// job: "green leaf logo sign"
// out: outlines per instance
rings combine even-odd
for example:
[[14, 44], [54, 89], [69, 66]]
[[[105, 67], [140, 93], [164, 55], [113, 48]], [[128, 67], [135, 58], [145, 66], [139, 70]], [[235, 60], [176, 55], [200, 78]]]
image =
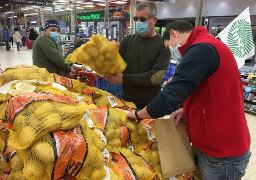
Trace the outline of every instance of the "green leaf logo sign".
[[234, 56], [242, 58], [243, 57], [251, 51], [252, 51], [254, 47], [252, 33], [251, 28], [251, 24], [249, 23], [244, 19], [241, 19], [234, 22], [229, 30], [227, 39], [228, 43], [228, 46], [231, 50]]

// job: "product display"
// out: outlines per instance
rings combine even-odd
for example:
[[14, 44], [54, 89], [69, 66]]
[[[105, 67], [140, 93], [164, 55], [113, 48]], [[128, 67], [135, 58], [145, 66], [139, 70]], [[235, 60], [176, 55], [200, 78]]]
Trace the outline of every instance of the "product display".
[[[19, 66], [8, 69], [0, 75], [0, 92], [1, 96], [0, 109], [0, 180], [47, 180], [63, 178], [70, 179], [83, 180], [87, 179], [94, 180], [98, 180], [102, 179], [107, 180], [158, 180], [163, 179], [161, 175], [161, 168], [158, 151], [154, 122], [152, 119], [143, 119], [140, 124], [126, 120], [127, 112], [131, 109], [137, 107], [131, 102], [123, 101], [109, 93], [101, 90], [95, 87], [91, 87], [77, 80], [73, 80], [49, 73], [43, 69], [35, 67], [27, 67]], [[174, 179], [190, 180], [197, 179], [198, 175], [195, 176], [192, 171], [182, 175], [177, 175]], [[34, 74], [39, 72], [42, 73], [40, 77]], [[14, 76], [9, 77], [10, 74]]]
[[243, 96], [244, 94], [244, 111], [248, 113], [254, 114], [255, 116], [256, 112], [256, 80], [255, 69], [239, 69], [241, 77], [242, 83], [242, 84], [244, 91]]

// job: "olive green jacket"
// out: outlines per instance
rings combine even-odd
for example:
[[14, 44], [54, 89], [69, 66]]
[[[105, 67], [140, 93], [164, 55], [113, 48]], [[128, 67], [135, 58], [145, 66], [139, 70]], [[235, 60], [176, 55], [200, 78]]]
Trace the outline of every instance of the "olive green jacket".
[[33, 47], [33, 56], [32, 54], [33, 61], [33, 65], [35, 65], [38, 67], [42, 68], [46, 68], [48, 72], [53, 73], [55, 73], [62, 76], [65, 76], [66, 72], [70, 72], [72, 67], [68, 64], [64, 63], [64, 58], [61, 47], [51, 37], [44, 34], [39, 37], [36, 40]]

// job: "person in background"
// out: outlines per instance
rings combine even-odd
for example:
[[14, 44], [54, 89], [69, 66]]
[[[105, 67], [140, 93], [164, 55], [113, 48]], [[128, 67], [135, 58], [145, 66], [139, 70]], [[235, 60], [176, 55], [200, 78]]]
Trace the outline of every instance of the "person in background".
[[[182, 58], [181, 61], [171, 82], [166, 85], [162, 92], [143, 109], [139, 111], [132, 111], [127, 115], [127, 119], [133, 120], [137, 119], [158, 118], [170, 114], [170, 118], [176, 118], [175, 126], [178, 126], [179, 122], [185, 120], [187, 133], [198, 157], [198, 161], [203, 180], [240, 180], [244, 174], [250, 158], [250, 136], [248, 127], [244, 112], [244, 103], [242, 83], [236, 61], [230, 49], [224, 43], [210, 35], [205, 27], [201, 26], [194, 29], [189, 22], [182, 20], [171, 22], [168, 32], [170, 37], [170, 41], [169, 45], [174, 52]], [[183, 103], [183, 108], [178, 109], [179, 103]]]
[[29, 39], [31, 42], [32, 43], [31, 47], [33, 50], [33, 46], [35, 41], [37, 37], [37, 33], [34, 31], [34, 27], [32, 27], [29, 31]]
[[5, 41], [6, 47], [6, 51], [10, 51], [10, 47], [9, 43], [10, 37], [8, 29], [8, 26], [5, 25], [4, 29], [3, 27], [3, 40]]
[[24, 28], [26, 27], [22, 27], [20, 30], [20, 34], [22, 37], [22, 45], [24, 48], [26, 44], [27, 30]]
[[13, 47], [13, 41], [14, 41], [13, 38], [14, 32], [13, 34], [13, 30], [9, 25], [8, 29], [9, 28], [8, 30], [10, 38], [9, 42], [11, 42], [12, 44]]
[[[137, 34], [125, 36], [120, 42], [119, 52], [122, 57], [127, 64], [127, 66], [123, 73], [118, 73], [114, 75], [104, 74], [103, 77], [110, 82], [115, 83], [122, 84], [122, 99], [135, 103], [138, 109], [140, 109], [144, 107], [154, 98], [161, 92], [161, 86], [162, 80], [168, 67], [170, 63], [171, 56], [170, 51], [167, 51], [163, 43], [163, 38], [154, 31], [154, 27], [157, 21], [157, 9], [154, 3], [149, 1], [145, 1], [137, 5], [134, 19], [136, 22], [136, 28]], [[117, 41], [112, 41], [114, 43], [118, 43]]]
[[71, 78], [72, 77], [74, 72], [75, 72], [73, 68], [68, 64], [64, 63], [64, 58], [62, 50], [59, 44], [57, 43], [59, 40], [60, 27], [58, 22], [54, 19], [50, 19], [45, 22], [45, 24], [43, 30], [44, 30], [44, 34], [43, 34], [37, 38], [34, 45], [32, 59], [33, 57], [33, 65], [35, 65], [38, 67], [42, 68], [46, 68], [48, 72], [57, 74], [65, 77], [67, 72]]
[[21, 33], [20, 35], [18, 27], [15, 27], [14, 30], [15, 34], [14, 32], [14, 37], [17, 44], [17, 51], [22, 51], [18, 48], [20, 48], [20, 44], [22, 39]]

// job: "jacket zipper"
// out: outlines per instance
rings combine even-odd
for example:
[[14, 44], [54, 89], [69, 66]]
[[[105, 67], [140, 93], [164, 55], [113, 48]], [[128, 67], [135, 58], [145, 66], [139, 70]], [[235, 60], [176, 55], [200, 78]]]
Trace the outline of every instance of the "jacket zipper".
[[205, 109], [203, 107], [202, 109], [204, 121], [204, 123], [207, 123], [206, 114]]

